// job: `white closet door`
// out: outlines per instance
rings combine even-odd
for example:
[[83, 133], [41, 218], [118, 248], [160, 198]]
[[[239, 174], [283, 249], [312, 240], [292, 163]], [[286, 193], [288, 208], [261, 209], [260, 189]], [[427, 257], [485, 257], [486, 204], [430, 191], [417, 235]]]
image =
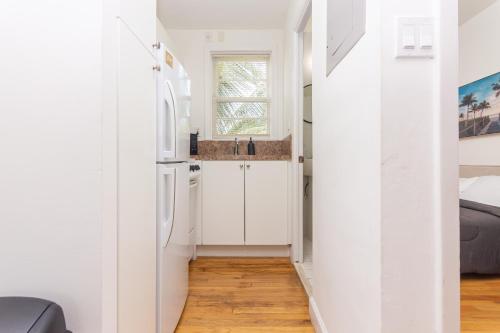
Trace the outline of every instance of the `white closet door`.
[[288, 243], [287, 238], [287, 161], [246, 161], [245, 170], [245, 245], [284, 245]]
[[244, 161], [204, 161], [202, 168], [203, 175], [202, 196], [202, 207], [203, 220], [202, 241], [203, 245], [244, 245]]
[[155, 111], [155, 72], [152, 68], [155, 64], [155, 59], [128, 28], [120, 22], [119, 30], [120, 46], [119, 50], [118, 113], [118, 263], [118, 327], [120, 333], [155, 332], [156, 294], [156, 182], [154, 115]]

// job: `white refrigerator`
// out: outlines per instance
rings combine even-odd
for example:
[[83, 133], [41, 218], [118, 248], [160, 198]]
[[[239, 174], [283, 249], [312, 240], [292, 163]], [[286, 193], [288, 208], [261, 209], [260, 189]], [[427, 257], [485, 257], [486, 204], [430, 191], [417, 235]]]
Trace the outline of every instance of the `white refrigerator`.
[[160, 42], [157, 49], [158, 70], [157, 89], [157, 205], [157, 333], [173, 333], [176, 327], [184, 307], [188, 291], [188, 263], [190, 258], [191, 248], [189, 240], [189, 167], [188, 163], [189, 153], [190, 128], [189, 122], [191, 98], [189, 77], [182, 66], [168, 49]]

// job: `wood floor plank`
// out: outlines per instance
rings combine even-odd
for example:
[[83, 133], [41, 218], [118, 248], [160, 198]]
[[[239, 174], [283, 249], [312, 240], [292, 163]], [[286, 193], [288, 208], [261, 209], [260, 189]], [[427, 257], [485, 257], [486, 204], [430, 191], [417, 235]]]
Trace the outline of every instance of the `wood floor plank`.
[[245, 333], [286, 332], [305, 333], [314, 332], [309, 316], [308, 299], [293, 266], [289, 262], [288, 258], [216, 258], [204, 257], [192, 262], [190, 266], [190, 283], [189, 294], [185, 309], [176, 331], [178, 333]]
[[500, 276], [486, 276], [464, 275], [461, 280], [461, 333], [500, 333]]

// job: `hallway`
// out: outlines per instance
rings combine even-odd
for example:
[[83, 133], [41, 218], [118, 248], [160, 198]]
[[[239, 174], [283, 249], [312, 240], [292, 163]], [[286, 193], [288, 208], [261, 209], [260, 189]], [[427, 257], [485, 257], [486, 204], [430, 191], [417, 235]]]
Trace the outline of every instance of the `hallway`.
[[288, 258], [200, 258], [190, 264], [189, 294], [184, 312], [177, 329], [176, 333], [207, 332], [223, 332], [240, 333], [263, 332], [314, 332], [310, 321], [307, 296], [295, 271]]

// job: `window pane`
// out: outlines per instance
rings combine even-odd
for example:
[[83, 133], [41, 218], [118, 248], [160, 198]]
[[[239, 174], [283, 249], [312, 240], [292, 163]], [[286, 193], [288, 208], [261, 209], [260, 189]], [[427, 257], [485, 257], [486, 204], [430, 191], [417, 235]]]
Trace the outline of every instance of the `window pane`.
[[215, 58], [215, 71], [217, 87], [215, 92], [216, 96], [225, 97], [267, 97], [267, 81], [268, 77], [267, 58], [259, 56], [254, 59], [239, 57]]
[[225, 118], [221, 119], [217, 119], [216, 124], [217, 135], [231, 135], [229, 136], [238, 135], [268, 135], [268, 126], [267, 119], [263, 118], [243, 119], [235, 119], [237, 118], [230, 119]]
[[247, 57], [233, 57], [229, 56], [227, 57], [215, 57], [216, 65], [216, 71], [221, 78], [227, 80], [267, 80], [267, 57], [263, 56]]
[[220, 102], [216, 104], [217, 119], [218, 118], [267, 118], [267, 112], [268, 104], [261, 102], [247, 102], [243, 103], [239, 102]]

